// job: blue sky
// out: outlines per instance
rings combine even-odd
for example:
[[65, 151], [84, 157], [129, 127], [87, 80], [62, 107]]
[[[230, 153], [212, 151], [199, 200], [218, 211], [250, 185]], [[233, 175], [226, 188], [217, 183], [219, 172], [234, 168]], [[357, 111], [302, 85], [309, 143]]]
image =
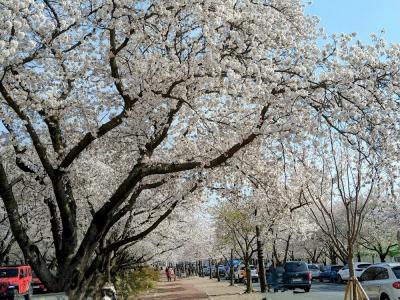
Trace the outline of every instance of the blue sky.
[[331, 34], [336, 32], [341, 33], [346, 33], [357, 32], [358, 39], [369, 43], [371, 33], [379, 33], [383, 27], [385, 30], [385, 37], [388, 42], [393, 43], [400, 43], [400, 0], [313, 0], [313, 2], [306, 10], [307, 14], [319, 16], [321, 26], [324, 27], [327, 33]]

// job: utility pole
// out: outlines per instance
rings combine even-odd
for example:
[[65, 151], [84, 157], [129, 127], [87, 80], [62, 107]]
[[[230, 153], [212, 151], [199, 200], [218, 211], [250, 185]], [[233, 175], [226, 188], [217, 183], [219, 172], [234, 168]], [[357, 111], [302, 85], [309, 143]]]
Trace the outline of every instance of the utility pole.
[[[266, 278], [264, 262], [263, 250], [263, 246], [261, 241], [260, 238], [260, 230], [259, 225], [256, 225], [256, 235], [257, 251], [258, 265], [259, 273], [259, 277], [261, 293], [265, 293], [266, 291]], [[255, 211], [255, 216], [257, 216], [257, 208]]]

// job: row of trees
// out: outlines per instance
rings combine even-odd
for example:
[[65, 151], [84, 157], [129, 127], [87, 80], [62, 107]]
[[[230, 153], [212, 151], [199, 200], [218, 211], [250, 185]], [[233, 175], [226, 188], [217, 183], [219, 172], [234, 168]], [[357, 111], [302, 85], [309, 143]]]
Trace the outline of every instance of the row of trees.
[[[379, 179], [395, 178], [398, 134], [398, 110], [400, 46], [386, 44], [376, 37], [370, 46], [355, 41], [353, 34], [334, 37], [319, 48], [317, 40], [324, 37], [316, 18], [304, 15], [303, 0], [233, 1], [173, 1], [77, 0], [65, 1], [31, 0], [0, 0], [0, 113], [1, 125], [0, 178], [1, 215], [6, 216], [3, 234], [12, 233], [8, 240], [21, 250], [23, 256], [50, 290], [67, 292], [71, 299], [83, 299], [108, 261], [128, 258], [130, 262], [141, 257], [139, 244], [146, 243], [151, 248], [164, 240], [157, 231], [161, 227], [180, 232], [179, 221], [167, 226], [177, 208], [189, 207], [192, 200], [204, 199], [205, 191], [222, 190], [229, 194], [234, 190], [252, 198], [251, 210], [257, 209], [257, 220], [268, 220], [253, 225], [278, 236], [281, 232], [279, 225], [292, 227], [297, 222], [308, 227], [310, 223], [288, 217], [307, 203], [313, 202], [312, 214], [318, 218], [327, 216], [318, 204], [321, 196], [316, 192], [330, 183], [334, 191], [332, 201], [341, 200], [349, 212], [361, 210], [352, 197], [363, 200], [369, 185], [373, 193]], [[328, 139], [334, 140], [330, 152], [335, 152], [338, 139], [352, 152], [360, 153], [361, 173], [372, 167], [373, 181], [357, 188], [340, 181], [335, 184], [325, 177], [342, 178], [343, 168], [330, 162], [323, 170], [325, 158], [321, 154]], [[357, 218], [345, 233], [351, 245], [360, 228]], [[349, 157], [351, 169], [359, 164]], [[320, 229], [331, 232], [329, 226]]]
[[[282, 265], [286, 260], [302, 259], [314, 263], [328, 262], [335, 264], [339, 262], [349, 265], [351, 276], [354, 276], [353, 260], [361, 259], [361, 253], [367, 252], [383, 263], [390, 253], [398, 249], [396, 236], [400, 204], [396, 190], [397, 179], [382, 162], [383, 157], [373, 152], [360, 140], [354, 145], [332, 131], [328, 138], [318, 138], [318, 143], [305, 148], [282, 150], [282, 163], [271, 164], [265, 158], [254, 165], [266, 164], [268, 168], [273, 167], [268, 174], [254, 170], [239, 180], [229, 182], [221, 193], [218, 203], [213, 209], [216, 234], [216, 251], [229, 253], [229, 249], [234, 249], [238, 257], [242, 258], [246, 266], [256, 257], [255, 252], [265, 249], [274, 265]], [[251, 292], [251, 281], [248, 280], [247, 292]], [[261, 238], [262, 244], [256, 243]]]

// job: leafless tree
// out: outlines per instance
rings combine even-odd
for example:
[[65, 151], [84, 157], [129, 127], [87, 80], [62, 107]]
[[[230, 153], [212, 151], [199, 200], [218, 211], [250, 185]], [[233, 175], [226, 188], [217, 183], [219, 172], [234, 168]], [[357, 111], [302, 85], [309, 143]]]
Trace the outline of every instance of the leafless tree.
[[352, 294], [353, 300], [359, 299], [356, 291], [360, 286], [355, 275], [353, 259], [355, 252], [355, 248], [368, 210], [368, 206], [371, 196], [374, 192], [379, 178], [377, 168], [371, 161], [371, 157], [366, 156], [361, 150], [361, 144], [358, 149], [350, 149], [343, 147], [343, 143], [334, 142], [331, 138], [329, 155], [322, 155], [320, 179], [318, 183], [313, 185], [308, 183], [305, 189], [304, 197], [311, 203], [308, 207], [308, 211], [321, 230], [330, 241], [340, 256], [346, 258], [349, 267], [350, 277], [348, 285], [352, 287]]

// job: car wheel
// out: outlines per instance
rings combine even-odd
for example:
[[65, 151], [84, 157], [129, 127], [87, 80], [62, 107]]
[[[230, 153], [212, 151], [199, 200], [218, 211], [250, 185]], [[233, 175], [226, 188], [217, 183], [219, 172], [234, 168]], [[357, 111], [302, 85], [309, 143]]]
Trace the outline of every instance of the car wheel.
[[308, 288], [305, 288], [304, 290], [307, 294], [310, 290], [309, 286]]
[[339, 283], [343, 284], [344, 282], [344, 281], [341, 276], [342, 275], [338, 275], [338, 283]]
[[380, 300], [390, 300], [389, 296], [388, 296], [385, 294], [381, 295], [381, 296]]
[[323, 282], [323, 280], [320, 276], [319, 281], [319, 282]]
[[29, 287], [28, 294], [24, 295], [24, 300], [30, 300], [32, 299], [33, 291], [31, 284]]

